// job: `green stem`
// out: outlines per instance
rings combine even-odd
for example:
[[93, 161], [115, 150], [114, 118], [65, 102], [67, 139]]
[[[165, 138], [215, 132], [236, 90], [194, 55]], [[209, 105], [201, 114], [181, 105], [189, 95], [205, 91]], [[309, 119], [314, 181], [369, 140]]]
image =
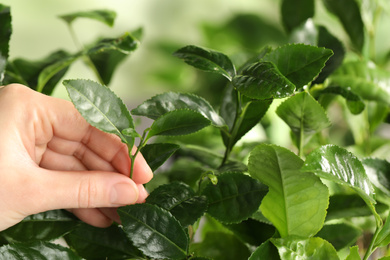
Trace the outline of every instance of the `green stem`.
[[128, 151], [131, 162], [130, 171], [130, 177], [132, 180], [133, 176], [135, 161], [136, 157], [140, 151], [145, 145], [149, 138], [146, 138], [147, 131], [150, 129], [145, 129], [147, 130], [144, 130], [143, 134], [140, 140], [140, 143], [137, 148], [134, 154], [132, 154], [132, 148], [134, 147], [130, 147], [128, 144]]
[[298, 148], [298, 149], [299, 156], [302, 160], [304, 155], [303, 149], [304, 145], [304, 134], [303, 123], [301, 119], [300, 132]]
[[375, 250], [374, 245], [378, 236], [379, 233], [381, 229], [378, 225], [372, 239], [371, 240], [370, 244], [364, 256], [363, 260], [367, 260], [369, 257], [373, 252]]

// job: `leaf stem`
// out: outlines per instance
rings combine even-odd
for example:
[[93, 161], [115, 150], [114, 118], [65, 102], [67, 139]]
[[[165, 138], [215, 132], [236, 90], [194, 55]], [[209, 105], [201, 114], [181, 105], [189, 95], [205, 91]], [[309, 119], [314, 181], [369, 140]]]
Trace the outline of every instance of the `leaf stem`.
[[131, 162], [130, 171], [130, 177], [132, 180], [133, 176], [135, 160], [137, 155], [140, 151], [145, 145], [149, 138], [146, 138], [146, 135], [149, 130], [149, 128], [147, 129], [145, 129], [142, 136], [140, 140], [140, 143], [137, 148], [134, 154], [132, 154], [132, 148], [134, 147], [129, 147], [128, 145], [128, 151]]
[[368, 247], [363, 259], [364, 260], [368, 260], [369, 257], [373, 252], [375, 250], [374, 245], [381, 229], [380, 226], [377, 226], [376, 230], [371, 240], [369, 247]]

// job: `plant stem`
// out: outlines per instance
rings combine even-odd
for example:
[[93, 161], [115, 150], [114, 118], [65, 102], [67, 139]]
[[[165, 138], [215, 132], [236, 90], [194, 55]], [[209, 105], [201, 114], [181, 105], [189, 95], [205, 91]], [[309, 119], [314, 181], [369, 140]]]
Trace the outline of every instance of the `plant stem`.
[[146, 138], [147, 131], [150, 129], [145, 129], [147, 130], [144, 130], [143, 134], [140, 140], [140, 143], [137, 148], [134, 154], [132, 154], [132, 148], [134, 147], [129, 147], [129, 144], [128, 147], [128, 151], [131, 162], [130, 171], [130, 177], [132, 180], [133, 176], [135, 160], [137, 155], [140, 151], [145, 145], [148, 139], [149, 138]]
[[363, 260], [367, 260], [369, 257], [373, 252], [375, 250], [374, 245], [376, 241], [378, 235], [381, 229], [380, 226], [377, 226], [376, 230], [371, 240], [369, 247], [368, 247], [363, 259]]

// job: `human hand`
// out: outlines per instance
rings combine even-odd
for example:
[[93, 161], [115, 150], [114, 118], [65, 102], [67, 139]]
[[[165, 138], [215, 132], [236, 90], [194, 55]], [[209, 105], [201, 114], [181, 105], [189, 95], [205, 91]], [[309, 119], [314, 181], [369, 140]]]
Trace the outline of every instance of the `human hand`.
[[5, 87], [0, 87], [0, 231], [5, 229], [19, 222], [28, 215], [54, 209], [67, 209], [87, 223], [99, 227], [109, 226], [114, 221], [120, 221], [115, 207], [144, 202], [147, 194], [142, 184], [147, 183], [152, 177], [152, 172], [140, 153], [135, 160], [133, 179], [129, 178], [131, 164], [126, 145], [122, 143], [118, 137], [103, 132], [89, 125], [69, 101], [46, 96], [21, 85], [13, 84]]

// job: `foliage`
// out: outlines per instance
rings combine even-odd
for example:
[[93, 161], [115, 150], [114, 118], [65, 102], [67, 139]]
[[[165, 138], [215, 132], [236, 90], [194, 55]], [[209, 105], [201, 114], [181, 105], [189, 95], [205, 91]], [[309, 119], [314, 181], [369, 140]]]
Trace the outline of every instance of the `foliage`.
[[[386, 58], [377, 56], [375, 29], [380, 17], [389, 16], [389, 6], [385, 1], [285, 0], [279, 5], [285, 34], [270, 36], [269, 45], [249, 43], [242, 47], [242, 61], [213, 49], [190, 45], [178, 49], [173, 55], [199, 70], [200, 83], [208, 80], [208, 72], [222, 81], [223, 90], [213, 81], [207, 90], [220, 98], [220, 103], [210, 102], [199, 93], [166, 92], [155, 95], [131, 110], [107, 87], [115, 69], [121, 61], [138, 47], [138, 40], [128, 32], [115, 39], [101, 39], [73, 54], [58, 51], [39, 61], [7, 60], [11, 27], [9, 7], [0, 5], [1, 36], [0, 53], [0, 75], [4, 75], [3, 83], [18, 82], [49, 95], [76, 59], [83, 59], [94, 72], [99, 82], [80, 79], [63, 81], [70, 98], [83, 117], [92, 125], [103, 131], [118, 135], [128, 147], [131, 160], [141, 151], [155, 173], [155, 178], [147, 187], [151, 192], [145, 203], [118, 208], [122, 224], [105, 229], [94, 228], [82, 223], [62, 210], [46, 212], [28, 217], [19, 224], [0, 233], [0, 256], [14, 258], [53, 259], [53, 255], [68, 259], [205, 259], [366, 259], [386, 251], [374, 250], [388, 247], [390, 240], [389, 200], [390, 192], [388, 151], [390, 143], [379, 130], [388, 128], [390, 75]], [[61, 16], [73, 33], [72, 24], [76, 18], [90, 18], [112, 26], [116, 15], [106, 9]], [[344, 36], [336, 37], [326, 25], [314, 23], [319, 1], [323, 6], [323, 12], [334, 17]], [[282, 145], [273, 143], [277, 119], [281, 119], [290, 132], [290, 141]], [[134, 116], [147, 117], [153, 122], [139, 134], [134, 126]], [[247, 25], [260, 20], [238, 15], [229, 25]], [[70, 249], [53, 245], [50, 241], [63, 236]], [[265, 137], [252, 140], [247, 136], [257, 129], [263, 130]], [[219, 44], [210, 36], [215, 28], [205, 27], [210, 46]], [[237, 42], [244, 44], [245, 35], [232, 34]], [[130, 150], [137, 141], [139, 147], [134, 154]], [[366, 16], [374, 17], [372, 21], [367, 21]]]

